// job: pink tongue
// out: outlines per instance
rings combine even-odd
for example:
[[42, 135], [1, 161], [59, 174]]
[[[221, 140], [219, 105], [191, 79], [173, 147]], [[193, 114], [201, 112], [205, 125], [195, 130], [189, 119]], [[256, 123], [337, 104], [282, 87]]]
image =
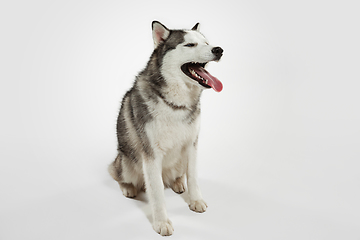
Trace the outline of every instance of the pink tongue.
[[216, 92], [221, 92], [223, 88], [223, 86], [221, 82], [215, 77], [213, 76], [203, 68], [201, 67], [195, 67], [197, 68], [193, 68], [197, 74], [201, 76], [203, 78], [207, 80], [208, 80], [207, 85], [211, 86]]

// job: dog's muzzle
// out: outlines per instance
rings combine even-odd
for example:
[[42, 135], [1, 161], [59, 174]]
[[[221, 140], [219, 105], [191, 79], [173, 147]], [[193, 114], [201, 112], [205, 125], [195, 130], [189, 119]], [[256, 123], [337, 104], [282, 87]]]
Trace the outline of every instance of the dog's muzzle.
[[[208, 62], [198, 63], [200, 62], [188, 62], [181, 65], [181, 69], [183, 73], [193, 80], [197, 82], [202, 86], [206, 88], [212, 88], [217, 92], [221, 92], [223, 88], [223, 86], [221, 82], [215, 77], [210, 74], [206, 69], [205, 71], [205, 67]], [[220, 47], [212, 47], [211, 51], [214, 56], [213, 60], [209, 60], [212, 61], [219, 61], [223, 54], [223, 49]]]

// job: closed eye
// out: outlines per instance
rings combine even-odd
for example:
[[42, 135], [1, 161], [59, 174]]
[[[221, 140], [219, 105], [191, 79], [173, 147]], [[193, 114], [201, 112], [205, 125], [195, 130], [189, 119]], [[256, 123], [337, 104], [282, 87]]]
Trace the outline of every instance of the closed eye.
[[193, 47], [197, 46], [197, 43], [189, 43], [183, 46], [187, 47]]

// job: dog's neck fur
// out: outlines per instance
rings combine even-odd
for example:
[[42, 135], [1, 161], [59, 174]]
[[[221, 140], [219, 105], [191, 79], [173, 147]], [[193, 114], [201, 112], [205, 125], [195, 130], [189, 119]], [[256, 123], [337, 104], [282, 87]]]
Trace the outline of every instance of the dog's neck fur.
[[193, 85], [185, 82], [180, 78], [181, 79], [176, 79], [176, 77], [172, 76], [173, 77], [167, 76], [166, 75], [167, 85], [162, 89], [162, 93], [165, 99], [172, 104], [179, 106], [184, 106], [187, 108], [191, 108], [195, 103], [199, 102], [199, 101], [202, 91], [199, 87]]
[[[176, 109], [191, 109], [199, 102], [201, 94], [203, 90], [199, 87], [194, 84], [189, 83], [182, 78], [186, 78], [178, 67], [169, 63], [164, 58], [164, 61], [160, 68], [160, 75], [158, 69], [158, 64], [155, 59], [154, 60], [150, 60], [145, 69], [138, 75], [138, 80], [142, 81], [141, 85], [146, 86], [151, 89], [168, 105]], [[180, 74], [176, 74], [177, 70]], [[144, 75], [145, 72], [149, 74]]]
[[167, 86], [163, 88], [163, 92], [167, 100], [177, 105], [184, 105], [188, 107], [193, 106], [197, 102], [198, 102], [202, 92], [202, 90], [199, 86], [190, 83], [187, 76], [181, 71], [180, 66], [176, 63], [172, 62], [171, 54], [167, 54], [163, 59], [163, 63], [161, 67], [161, 73], [164, 78]]

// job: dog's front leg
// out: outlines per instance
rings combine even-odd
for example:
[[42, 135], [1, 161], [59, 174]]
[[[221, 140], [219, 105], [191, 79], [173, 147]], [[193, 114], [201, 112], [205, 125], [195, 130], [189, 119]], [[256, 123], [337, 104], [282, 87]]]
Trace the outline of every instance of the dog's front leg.
[[151, 206], [153, 218], [153, 227], [156, 232], [163, 236], [168, 236], [172, 235], [174, 229], [173, 229], [171, 221], [168, 219], [165, 204], [164, 190], [164, 186], [162, 178], [162, 162], [161, 158], [157, 158], [153, 159], [149, 158], [143, 158], [143, 169], [147, 195], [148, 193], [149, 202]]
[[197, 212], [201, 213], [206, 211], [207, 207], [207, 203], [203, 200], [202, 196], [197, 180], [196, 158], [196, 151], [197, 151], [196, 147], [196, 143], [189, 146], [188, 151], [188, 161], [187, 176], [188, 192], [190, 200], [189, 208], [194, 211]]

